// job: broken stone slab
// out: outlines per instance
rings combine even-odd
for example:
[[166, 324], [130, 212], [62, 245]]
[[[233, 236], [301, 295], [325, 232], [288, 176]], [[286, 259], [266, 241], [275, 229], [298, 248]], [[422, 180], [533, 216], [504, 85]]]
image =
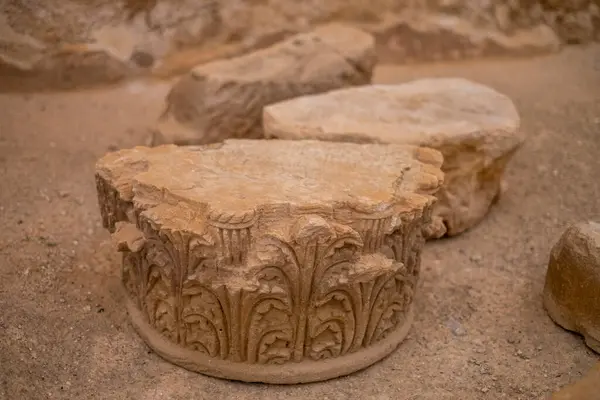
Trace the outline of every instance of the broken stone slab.
[[444, 155], [443, 170], [445, 174], [444, 186], [437, 194], [438, 202], [434, 209], [433, 223], [428, 232], [428, 237], [459, 234], [480, 222], [500, 193], [502, 177], [508, 162], [524, 140], [519, 130], [520, 118], [512, 101], [506, 96], [484, 85], [457, 78], [431, 78], [395, 85], [375, 85], [337, 90], [323, 94], [300, 97], [269, 106], [264, 109], [263, 123], [266, 137], [285, 139], [316, 139], [330, 141], [346, 141], [362, 143], [388, 143], [420, 145], [437, 149]]
[[218, 61], [198, 66], [174, 85], [166, 100], [166, 108], [153, 133], [153, 145], [173, 143], [183, 145], [216, 143], [228, 138], [262, 138], [262, 108], [266, 105], [301, 95], [317, 93], [348, 86], [369, 84], [376, 60], [374, 40], [372, 36], [359, 30], [340, 24], [329, 24], [307, 33], [299, 34], [267, 48], [236, 58]]
[[443, 179], [440, 152], [411, 146], [339, 144], [315, 141], [274, 141], [228, 140], [223, 143], [204, 146], [178, 146], [139, 147], [107, 154], [96, 165], [97, 188], [103, 224], [112, 234], [117, 249], [123, 253], [122, 277], [130, 317], [138, 333], [160, 356], [187, 369], [222, 378], [273, 383], [295, 383], [325, 380], [365, 368], [392, 352], [406, 336], [413, 319], [413, 300], [420, 272], [420, 256], [424, 241], [421, 230], [429, 220], [435, 193]]
[[569, 227], [552, 249], [545, 282], [543, 301], [544, 305], [550, 316], [557, 324], [568, 330], [580, 333], [585, 339], [586, 344], [595, 351], [600, 353], [600, 224], [595, 222], [583, 222]]
[[600, 393], [600, 362], [598, 362], [583, 378], [561, 389], [552, 395], [552, 397], [548, 400], [597, 400]]

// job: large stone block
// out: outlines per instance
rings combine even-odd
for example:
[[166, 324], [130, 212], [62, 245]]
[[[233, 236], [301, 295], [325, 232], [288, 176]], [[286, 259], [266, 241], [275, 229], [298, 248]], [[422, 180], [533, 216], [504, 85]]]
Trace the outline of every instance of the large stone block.
[[520, 119], [513, 103], [509, 98], [488, 87], [462, 79], [440, 78], [419, 80], [399, 85], [376, 85], [338, 90], [323, 94], [297, 98], [266, 107], [264, 111], [264, 129], [267, 137], [285, 139], [312, 139], [366, 143], [380, 143], [413, 144], [438, 149], [444, 156], [443, 170], [445, 174], [444, 186], [438, 193], [430, 235], [436, 237], [459, 234], [481, 221], [500, 192], [502, 177], [507, 163], [524, 140], [519, 131]]
[[600, 224], [593, 222], [575, 224], [567, 229], [553, 248], [550, 257], [546, 278], [543, 301], [550, 316], [557, 324], [568, 330], [577, 332], [583, 335], [588, 346], [600, 354]]
[[222, 144], [203, 146], [136, 148], [108, 154], [97, 163], [97, 185], [102, 217], [123, 256], [122, 276], [132, 323], [143, 338], [160, 356], [191, 370], [223, 378], [276, 383], [292, 383], [324, 380], [365, 368], [393, 351], [408, 333], [413, 317], [413, 300], [419, 276], [423, 226], [429, 221], [434, 195], [442, 180], [440, 153], [411, 146], [338, 144], [314, 141], [267, 141], [229, 140]]
[[155, 132], [154, 144], [204, 144], [218, 142], [228, 138], [262, 138], [262, 108], [268, 104], [306, 94], [318, 93], [343, 87], [370, 83], [373, 68], [376, 61], [373, 36], [358, 30], [338, 24], [331, 24], [305, 34], [300, 34], [270, 47], [241, 57], [205, 64], [194, 69], [174, 86], [167, 98], [167, 107], [159, 122]]

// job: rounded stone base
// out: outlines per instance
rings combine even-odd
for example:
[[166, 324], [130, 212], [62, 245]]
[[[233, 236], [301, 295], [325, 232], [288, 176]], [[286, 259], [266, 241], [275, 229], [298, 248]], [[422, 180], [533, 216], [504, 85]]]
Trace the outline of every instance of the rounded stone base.
[[158, 334], [146, 321], [143, 315], [132, 301], [127, 299], [127, 309], [133, 326], [144, 341], [160, 356], [170, 362], [192, 371], [215, 377], [248, 382], [258, 382], [274, 384], [292, 384], [322, 381], [350, 374], [368, 367], [384, 358], [394, 351], [406, 337], [412, 325], [414, 314], [412, 305], [407, 311], [405, 322], [386, 338], [367, 348], [336, 358], [317, 361], [305, 361], [294, 363], [262, 365], [239, 363], [211, 358], [203, 353], [184, 349]]

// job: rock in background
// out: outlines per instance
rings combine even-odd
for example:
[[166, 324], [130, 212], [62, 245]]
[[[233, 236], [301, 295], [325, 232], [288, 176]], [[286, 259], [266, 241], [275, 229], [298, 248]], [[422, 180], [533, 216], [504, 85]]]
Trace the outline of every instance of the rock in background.
[[357, 29], [334, 23], [308, 33], [298, 34], [273, 46], [236, 58], [216, 61], [196, 67], [174, 85], [166, 100], [166, 109], [153, 133], [153, 145], [172, 143], [182, 145], [215, 143], [230, 138], [263, 138], [262, 119], [263, 107], [284, 100], [303, 95], [325, 92], [333, 89], [369, 84], [376, 61], [375, 44], [372, 36]]
[[600, 354], [600, 223], [587, 222], [573, 225], [567, 229], [552, 250], [546, 278], [543, 301], [550, 316], [557, 324], [568, 330], [580, 333], [584, 336], [587, 345]]
[[600, 395], [600, 362], [599, 362], [580, 380], [569, 385], [554, 393], [549, 400], [597, 400]]
[[470, 57], [492, 54], [527, 54], [558, 50], [561, 43], [577, 43], [598, 39], [600, 28], [600, 8], [597, 0], [501, 0], [435, 0], [423, 1], [361, 0], [297, 1], [269, 0], [262, 2], [223, 0], [125, 0], [121, 2], [101, 0], [4, 0], [0, 6], [0, 76], [0, 90], [63, 89], [115, 82], [129, 77], [152, 74], [164, 77], [182, 73], [199, 64], [215, 59], [233, 56], [270, 45], [295, 33], [306, 31], [319, 24], [332, 21], [345, 21], [355, 23], [375, 34], [381, 47], [396, 61], [411, 61]]

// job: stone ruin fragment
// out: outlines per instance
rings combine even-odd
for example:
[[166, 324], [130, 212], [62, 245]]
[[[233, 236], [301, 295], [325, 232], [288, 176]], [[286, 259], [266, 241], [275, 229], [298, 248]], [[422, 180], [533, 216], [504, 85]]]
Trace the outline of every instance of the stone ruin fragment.
[[143, 339], [162, 357], [187, 369], [222, 378], [273, 383], [297, 383], [329, 379], [367, 367], [393, 351], [406, 336], [413, 320], [413, 301], [420, 274], [420, 257], [424, 241], [421, 230], [429, 223], [436, 192], [443, 180], [441, 153], [413, 146], [292, 141], [228, 140], [219, 145], [138, 147], [107, 154], [96, 165], [97, 188], [103, 223], [112, 234], [116, 246], [122, 253], [122, 280], [132, 323]]
[[267, 48], [234, 58], [221, 60], [198, 66], [177, 82], [167, 96], [165, 110], [153, 131], [152, 144], [205, 144], [218, 142], [230, 138], [262, 138], [262, 110], [265, 105], [302, 95], [318, 93], [349, 86], [369, 84], [376, 59], [374, 38], [369, 34], [342, 24], [329, 24], [315, 29], [311, 32], [298, 34]]
[[311, 139], [341, 142], [410, 144], [435, 148], [443, 154], [444, 185], [437, 195], [438, 201], [434, 209], [433, 222], [428, 232], [428, 237], [453, 236], [471, 228], [482, 220], [501, 192], [503, 174], [508, 162], [525, 140], [519, 129], [520, 117], [512, 101], [506, 96], [486, 86], [458, 78], [430, 78], [394, 85], [373, 85], [335, 90], [327, 93], [299, 97], [265, 107], [263, 121], [266, 137], [292, 140]]

